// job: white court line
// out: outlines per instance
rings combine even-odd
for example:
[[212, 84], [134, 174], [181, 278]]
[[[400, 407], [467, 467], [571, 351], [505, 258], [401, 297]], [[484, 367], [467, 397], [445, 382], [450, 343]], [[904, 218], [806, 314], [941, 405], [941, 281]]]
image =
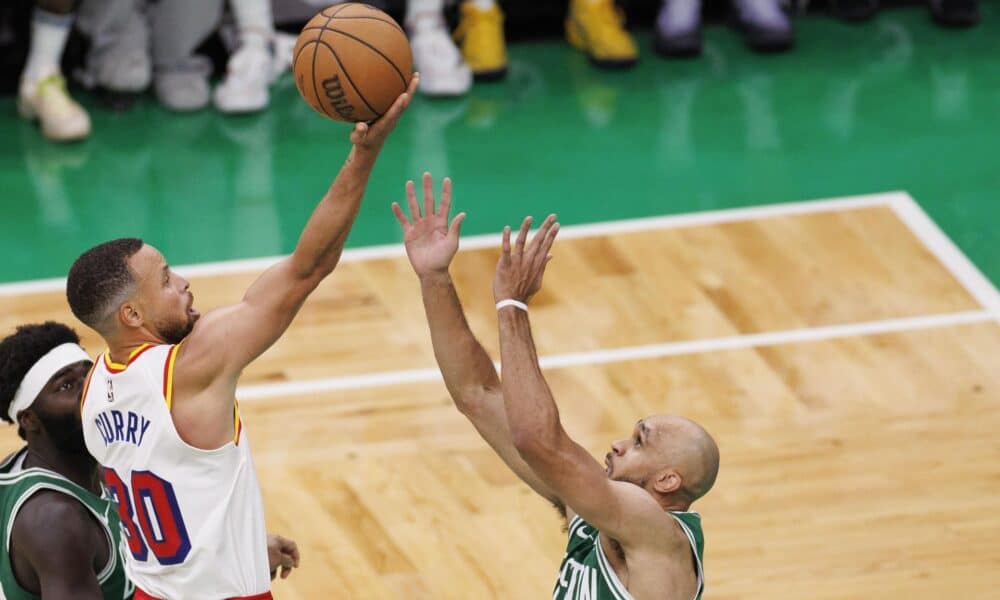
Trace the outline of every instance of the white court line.
[[[849, 337], [913, 331], [924, 329], [992, 321], [994, 317], [987, 311], [964, 312], [836, 325], [828, 326], [666, 343], [547, 356], [540, 359], [541, 366], [548, 369], [595, 365], [656, 358], [785, 344], [819, 341]], [[274, 397], [283, 397], [341, 390], [351, 390], [414, 383], [439, 381], [441, 377], [437, 368], [426, 368], [309, 380], [242, 386], [237, 389], [237, 396], [241, 402]]]
[[[743, 208], [714, 210], [673, 215], [565, 226], [559, 232], [560, 239], [580, 238], [651, 230], [701, 226], [806, 214], [852, 210], [880, 206], [890, 206], [901, 198], [910, 198], [903, 192], [888, 192], [875, 194], [831, 199], [754, 206]], [[273, 256], [261, 258], [204, 263], [176, 267], [177, 272], [188, 278], [264, 271], [285, 256]], [[0, 298], [26, 294], [64, 291], [66, 278], [53, 278], [0, 284]], [[346, 249], [340, 262], [353, 262], [406, 256], [402, 243]], [[500, 237], [498, 233], [463, 237], [460, 244], [463, 250], [499, 247]]]
[[897, 216], [955, 278], [996, 320], [1000, 322], [1000, 293], [990, 281], [941, 229], [912, 197], [905, 193], [894, 194], [890, 204]]

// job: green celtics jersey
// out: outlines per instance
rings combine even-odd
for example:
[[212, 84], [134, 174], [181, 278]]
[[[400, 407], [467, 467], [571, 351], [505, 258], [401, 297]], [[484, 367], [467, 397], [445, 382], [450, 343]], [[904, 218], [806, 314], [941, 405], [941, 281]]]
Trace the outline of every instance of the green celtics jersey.
[[[632, 600], [632, 596], [618, 578], [600, 544], [598, 530], [576, 515], [569, 524], [567, 550], [561, 565], [558, 579], [553, 594], [553, 600]], [[702, 563], [704, 544], [700, 515], [694, 512], [668, 512], [670, 516], [677, 520], [688, 538], [697, 563], [698, 589], [694, 600], [700, 599], [704, 586]]]
[[112, 501], [95, 495], [53, 471], [39, 468], [24, 468], [23, 464], [27, 451], [25, 447], [0, 464], [0, 540], [4, 542], [0, 546], [0, 600], [38, 600], [40, 596], [24, 590], [17, 581], [13, 572], [10, 554], [10, 536], [15, 517], [22, 506], [32, 495], [42, 490], [48, 490], [64, 493], [76, 499], [88, 509], [104, 529], [110, 548], [108, 564], [97, 575], [105, 600], [126, 600], [133, 597], [134, 587], [125, 575], [121, 538], [121, 528], [117, 511]]

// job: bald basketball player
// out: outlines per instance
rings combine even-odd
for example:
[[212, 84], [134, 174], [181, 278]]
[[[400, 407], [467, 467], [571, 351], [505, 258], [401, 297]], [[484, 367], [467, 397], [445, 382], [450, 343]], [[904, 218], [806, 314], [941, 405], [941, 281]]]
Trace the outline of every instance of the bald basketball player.
[[547, 219], [531, 242], [527, 242], [530, 218], [525, 220], [512, 247], [509, 228], [504, 231], [503, 251], [494, 282], [499, 318], [503, 381], [498, 378], [492, 361], [470, 330], [448, 270], [458, 248], [463, 212], [450, 221], [451, 181], [444, 179], [440, 206], [436, 210], [432, 179], [424, 174], [422, 211], [412, 181], [406, 184], [409, 218], [397, 203], [392, 208], [404, 232], [407, 255], [419, 279], [436, 358], [447, 387], [458, 409], [467, 417], [489, 445], [523, 481], [558, 508], [569, 521], [569, 541], [552, 596], [556, 599], [624, 600], [690, 600], [700, 598], [705, 584], [702, 562], [704, 543], [699, 514], [690, 511], [691, 504], [710, 490], [718, 473], [719, 451], [712, 437], [696, 422], [677, 416], [657, 415], [640, 419], [627, 438], [612, 443], [603, 467], [563, 430], [556, 405], [540, 370], [527, 315], [527, 303], [540, 288], [549, 253], [559, 228], [553, 215]]
[[136, 600], [265, 600], [271, 598], [263, 504], [247, 436], [234, 395], [243, 370], [283, 335], [310, 294], [337, 266], [379, 153], [408, 105], [420, 79], [414, 73], [410, 86], [375, 123], [358, 123], [350, 137], [353, 146], [343, 167], [307, 221], [293, 253], [264, 272], [235, 304], [199, 316], [188, 281], [176, 273], [157, 249], [134, 238], [109, 241], [86, 251], [73, 263], [67, 281], [67, 297], [74, 315], [102, 336], [108, 347], [92, 368], [82, 393], [83, 436], [89, 453], [102, 465], [103, 480], [115, 499], [128, 540], [127, 569], [136, 587]]

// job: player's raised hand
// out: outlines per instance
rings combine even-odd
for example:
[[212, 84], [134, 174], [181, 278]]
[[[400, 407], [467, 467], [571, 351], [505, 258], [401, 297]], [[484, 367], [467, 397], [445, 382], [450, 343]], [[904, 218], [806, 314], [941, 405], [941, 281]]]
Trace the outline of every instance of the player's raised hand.
[[422, 177], [423, 197], [423, 209], [419, 204], [416, 193], [414, 181], [410, 180], [406, 184], [406, 193], [410, 216], [408, 217], [398, 203], [392, 203], [392, 209], [402, 228], [407, 255], [414, 270], [418, 276], [423, 277], [436, 274], [447, 273], [449, 266], [458, 249], [461, 224], [465, 217], [465, 213], [459, 213], [449, 222], [452, 191], [450, 178], [443, 178], [440, 203], [436, 208], [432, 175], [425, 172]]
[[287, 578], [293, 569], [299, 566], [300, 555], [296, 543], [292, 540], [276, 534], [268, 534], [268, 557], [272, 580], [279, 572], [282, 579]]
[[414, 73], [407, 88], [394, 102], [387, 112], [371, 123], [358, 122], [350, 134], [350, 141], [357, 147], [364, 150], [376, 151], [380, 150], [385, 141], [396, 126], [403, 113], [409, 105], [419, 85], [419, 73]]
[[526, 302], [541, 288], [545, 267], [552, 257], [550, 251], [560, 227], [556, 220], [556, 215], [552, 214], [547, 217], [529, 244], [527, 240], [532, 220], [530, 216], [524, 219], [514, 245], [511, 245], [511, 227], [505, 227], [503, 233], [502, 250], [494, 281], [494, 293], [496, 301], [511, 299]]

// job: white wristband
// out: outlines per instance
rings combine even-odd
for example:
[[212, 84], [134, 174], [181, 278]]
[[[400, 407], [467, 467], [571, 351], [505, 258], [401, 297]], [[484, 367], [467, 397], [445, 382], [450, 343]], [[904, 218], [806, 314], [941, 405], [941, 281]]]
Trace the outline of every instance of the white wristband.
[[512, 299], [505, 299], [496, 303], [496, 309], [499, 310], [505, 307], [512, 306], [517, 308], [526, 312], [528, 311], [528, 307], [525, 303]]

